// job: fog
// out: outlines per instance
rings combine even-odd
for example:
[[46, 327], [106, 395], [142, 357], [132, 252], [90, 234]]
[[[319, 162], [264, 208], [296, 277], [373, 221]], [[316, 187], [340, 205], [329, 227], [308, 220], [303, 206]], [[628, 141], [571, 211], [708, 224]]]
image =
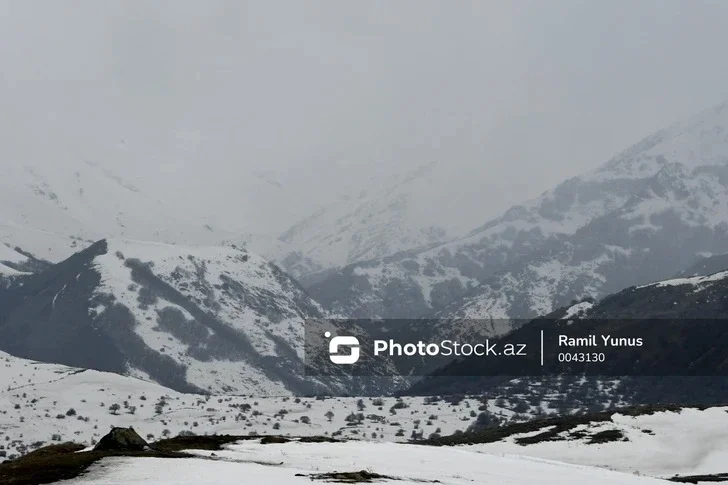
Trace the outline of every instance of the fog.
[[728, 3], [722, 0], [560, 1], [340, 1], [87, 0], [0, 0], [0, 123], [3, 158], [36, 164], [99, 161], [172, 204], [222, 218], [240, 218], [239, 227], [258, 232], [280, 231], [321, 206], [372, 183], [435, 160], [444, 175], [432, 198], [449, 207], [450, 217], [470, 224], [493, 217], [512, 204], [535, 196], [563, 180], [593, 168], [649, 133], [728, 98], [728, 72], [723, 51], [728, 42]]

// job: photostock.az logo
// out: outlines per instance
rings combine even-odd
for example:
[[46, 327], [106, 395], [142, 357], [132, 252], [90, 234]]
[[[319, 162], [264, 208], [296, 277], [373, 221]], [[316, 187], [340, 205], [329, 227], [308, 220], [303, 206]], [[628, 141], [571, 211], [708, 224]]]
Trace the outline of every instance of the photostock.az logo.
[[[332, 363], [339, 364], [354, 364], [360, 359], [360, 352], [359, 341], [356, 337], [350, 336], [336, 336], [331, 339], [329, 343], [329, 356]], [[339, 347], [349, 347], [351, 352], [349, 355], [339, 355]], [[331, 333], [327, 331], [324, 335], [327, 339], [331, 337]]]

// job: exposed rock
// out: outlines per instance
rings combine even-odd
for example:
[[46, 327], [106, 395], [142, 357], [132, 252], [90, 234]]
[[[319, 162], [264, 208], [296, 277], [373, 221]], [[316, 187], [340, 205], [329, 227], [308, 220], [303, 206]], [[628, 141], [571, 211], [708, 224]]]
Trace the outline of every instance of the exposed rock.
[[102, 438], [94, 448], [95, 451], [144, 451], [150, 448], [148, 443], [140, 436], [136, 432], [132, 427], [126, 428], [114, 427], [107, 435]]

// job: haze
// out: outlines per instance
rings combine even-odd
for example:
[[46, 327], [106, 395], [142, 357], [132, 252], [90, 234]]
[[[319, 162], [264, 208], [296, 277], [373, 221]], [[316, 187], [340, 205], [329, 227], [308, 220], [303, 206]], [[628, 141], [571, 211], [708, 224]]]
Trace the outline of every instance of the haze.
[[0, 0], [0, 121], [3, 161], [63, 164], [89, 159], [109, 166], [166, 201], [196, 213], [239, 219], [239, 229], [277, 233], [321, 206], [398, 173], [435, 160], [444, 175], [432, 195], [448, 218], [472, 227], [574, 175], [591, 169], [642, 137], [677, 120], [728, 98], [728, 74], [723, 51], [728, 42], [728, 3], [721, 1], [460, 1], [292, 1]]

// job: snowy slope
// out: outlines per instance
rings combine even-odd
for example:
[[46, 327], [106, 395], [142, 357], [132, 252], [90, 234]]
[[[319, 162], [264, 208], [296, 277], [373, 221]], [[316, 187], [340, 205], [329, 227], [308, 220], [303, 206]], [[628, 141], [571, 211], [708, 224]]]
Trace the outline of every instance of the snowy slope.
[[[147, 381], [118, 375], [30, 361], [0, 353], [0, 462], [49, 443], [72, 440], [87, 445], [95, 443], [112, 426], [132, 426], [150, 441], [184, 432], [230, 434], [328, 435], [357, 441], [334, 444], [310, 444], [259, 445], [257, 441], [245, 442], [214, 454], [223, 461], [282, 462], [281, 469], [296, 469], [300, 472], [354, 471], [362, 469], [399, 477], [428, 477], [447, 483], [467, 471], [459, 467], [443, 467], [464, 457], [480, 464], [502, 459], [532, 466], [544, 459], [571, 463], [562, 470], [583, 470], [585, 466], [602, 468], [583, 480], [596, 480], [600, 476], [612, 476], [606, 470], [659, 477], [723, 472], [728, 450], [728, 407], [692, 408], [637, 415], [612, 413], [608, 419], [595, 419], [527, 445], [517, 441], [553, 430], [545, 424], [527, 433], [517, 433], [491, 443], [452, 447], [434, 447], [385, 443], [409, 440], [412, 433], [447, 435], [468, 428], [475, 420], [473, 413], [481, 404], [481, 399], [465, 397], [452, 401], [419, 397], [385, 398], [332, 398], [304, 398], [181, 394]], [[591, 443], [599, 433], [619, 431], [620, 436], [601, 443]], [[497, 403], [503, 399], [488, 400], [491, 411], [500, 413]], [[422, 460], [436, 464], [438, 471], [426, 467], [417, 454], [423, 453]], [[361, 413], [365, 417], [360, 421], [346, 418]], [[99, 480], [100, 476], [92, 472], [85, 480]], [[158, 478], [157, 472], [147, 471], [146, 478]], [[397, 457], [393, 463], [383, 461], [384, 456]], [[391, 468], [408, 462], [413, 468]], [[130, 483], [117, 477], [111, 483]], [[482, 480], [474, 475], [467, 480]], [[632, 479], [623, 474], [621, 480]]]
[[[629, 473], [668, 478], [677, 475], [703, 475], [725, 473], [728, 456], [728, 407], [716, 407], [703, 410], [691, 408], [686, 408], [679, 411], [663, 411], [648, 415], [634, 416], [614, 414], [609, 421], [584, 424], [558, 434], [551, 440], [545, 440], [532, 444], [519, 444], [517, 440], [549, 431], [547, 427], [527, 433], [512, 435], [502, 441], [463, 447], [463, 449], [490, 454], [515, 454], [545, 459], [562, 461], [578, 465], [592, 466]], [[589, 443], [596, 433], [619, 431], [623, 437], [614, 441], [598, 444]]]
[[698, 292], [707, 287], [711, 283], [723, 280], [728, 279], [728, 271], [722, 271], [711, 275], [687, 277], [685, 278], [677, 278], [653, 283], [637, 287], [639, 288], [677, 286], [690, 286], [694, 288], [693, 292]]
[[0, 158], [0, 241], [21, 248], [37, 257], [55, 262], [64, 259], [77, 250], [103, 237], [119, 237], [185, 244], [211, 244], [234, 234], [213, 229], [201, 219], [193, 219], [180, 210], [166, 206], [152, 195], [145, 193], [107, 168], [92, 162], [75, 162], [36, 164], [18, 162], [11, 158]]
[[[298, 436], [325, 435], [348, 439], [376, 441], [408, 441], [413, 432], [426, 438], [435, 433], [446, 435], [466, 429], [476, 420], [472, 413], [481, 403], [476, 397], [467, 397], [451, 402], [415, 397], [362, 398], [344, 397], [296, 398], [287, 395], [259, 396], [182, 394], [149, 381], [115, 374], [26, 360], [0, 352], [0, 430], [1, 461], [50, 442], [71, 440], [85, 444], [91, 444], [102, 437], [111, 426], [132, 426], [149, 439], [190, 431], [200, 434], [274, 434]], [[349, 417], [363, 412], [363, 419], [352, 421]], [[491, 404], [494, 410], [501, 410], [492, 399]], [[116, 411], [110, 409], [115, 403], [121, 407]]]
[[[454, 449], [439, 449], [398, 444], [349, 443], [294, 443], [263, 445], [253, 442], [245, 442], [227, 446], [224, 451], [215, 452], [214, 460], [204, 459], [175, 460], [173, 465], [163, 459], [106, 459], [91, 469], [88, 475], [68, 482], [74, 484], [183, 484], [238, 484], [242, 475], [255, 483], [268, 483], [276, 485], [311, 483], [310, 475], [334, 472], [351, 472], [363, 470], [391, 477], [380, 481], [408, 484], [439, 483], [453, 485], [477, 483], [505, 483], [517, 485], [543, 484], [588, 483], [592, 485], [623, 484], [659, 484], [658, 480], [581, 466], [514, 456], [492, 456]], [[211, 452], [197, 452], [201, 457], [210, 458]]]
[[[568, 305], [536, 319], [523, 321], [507, 338], [519, 341], [537, 341], [540, 330], [559, 331], [572, 325], [579, 336], [615, 334], [629, 329], [630, 335], [638, 335], [648, 342], [662, 341], [666, 335], [682, 335], [681, 322], [689, 321], [694, 326], [703, 329], [692, 338], [684, 337], [679, 348], [663, 349], [647, 359], [629, 353], [619, 354], [607, 359], [603, 375], [619, 375], [616, 384], [604, 385], [609, 379], [594, 377], [588, 380], [572, 382], [572, 387], [566, 387], [561, 370], [554, 370], [555, 376], [539, 380], [531, 380], [529, 389], [523, 391], [523, 400], [539, 399], [546, 394], [554, 394], [554, 405], [566, 413], [587, 409], [608, 403], [612, 406], [667, 403], [684, 403], [711, 405], [728, 402], [728, 394], [719, 364], [725, 348], [721, 330], [728, 316], [728, 269], [711, 274], [667, 279], [627, 288], [596, 301], [588, 299]], [[470, 357], [451, 364], [442, 378], [434, 377], [414, 383], [407, 391], [413, 394], [428, 394], [471, 393], [494, 388], [509, 395], [514, 382], [503, 384], [486, 376], [495, 375], [488, 359]], [[683, 369], [692, 369], [694, 377], [681, 377]], [[615, 372], [616, 362], [622, 362], [621, 372]], [[464, 377], [473, 375], [484, 376], [480, 378]], [[601, 387], [604, 392], [593, 392]]]
[[18, 248], [39, 259], [50, 262], [57, 262], [67, 258], [71, 254], [89, 245], [94, 241], [74, 236], [64, 236], [51, 232], [30, 227], [23, 227], [12, 224], [0, 223], [0, 243], [13, 248]]
[[269, 394], [301, 389], [294, 372], [302, 356], [303, 319], [322, 317], [322, 310], [297, 284], [276, 267], [254, 253], [227, 247], [195, 247], [109, 239], [96, 244], [42, 273], [28, 277], [5, 291], [4, 319], [0, 329], [4, 336], [1, 347], [15, 354], [46, 361], [149, 377], [168, 386], [183, 390], [254, 392]]
[[699, 255], [726, 253], [728, 244], [728, 104], [722, 105], [653, 135], [620, 154], [595, 171], [568, 180], [535, 199], [510, 209], [501, 217], [473, 230], [468, 236], [419, 252], [345, 267], [309, 289], [315, 298], [338, 312], [358, 316], [389, 317], [412, 317], [435, 314], [445, 317], [472, 318], [525, 318], [542, 314], [586, 296], [597, 297], [631, 285], [669, 277], [692, 264]]
[[0, 244], [0, 276], [15, 276], [25, 273], [17, 269], [19, 265], [24, 264], [28, 259], [27, 257], [13, 249], [2, 244]]
[[279, 238], [291, 246], [293, 250], [281, 263], [288, 272], [298, 277], [318, 271], [340, 267], [351, 263], [384, 257], [402, 251], [428, 247], [464, 233], [476, 221], [468, 220], [467, 213], [455, 217], [442, 215], [445, 209], [455, 207], [458, 200], [443, 201], [439, 191], [458, 182], [448, 172], [446, 164], [429, 163], [392, 179], [375, 179], [366, 184], [367, 188], [320, 209], [310, 216], [291, 227]]

